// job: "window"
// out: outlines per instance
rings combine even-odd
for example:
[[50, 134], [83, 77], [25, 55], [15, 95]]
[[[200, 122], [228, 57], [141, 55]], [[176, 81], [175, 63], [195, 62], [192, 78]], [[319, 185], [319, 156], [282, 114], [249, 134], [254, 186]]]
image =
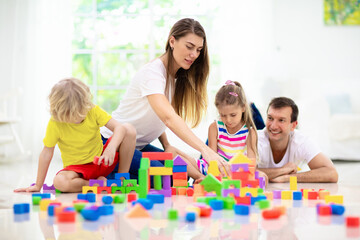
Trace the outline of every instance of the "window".
[[[163, 53], [168, 34], [173, 24], [178, 20], [185, 17], [190, 17], [199, 21], [205, 29], [209, 41], [216, 34], [211, 31], [219, 7], [217, 1], [184, 0], [73, 0], [74, 24], [72, 47], [73, 51], [72, 60], [72, 70], [73, 76], [85, 81], [90, 87], [94, 97], [94, 102], [110, 113], [115, 110], [124, 95], [128, 84], [139, 68], [149, 61], [159, 56]], [[219, 54], [209, 48], [211, 65], [211, 79], [219, 79]]]

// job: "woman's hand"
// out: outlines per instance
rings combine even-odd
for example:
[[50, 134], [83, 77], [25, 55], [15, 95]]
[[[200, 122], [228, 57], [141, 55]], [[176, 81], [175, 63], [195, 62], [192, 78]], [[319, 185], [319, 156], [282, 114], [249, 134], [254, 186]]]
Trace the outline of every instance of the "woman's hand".
[[26, 188], [19, 188], [14, 190], [14, 192], [40, 192], [41, 188], [41, 186], [34, 185]]
[[219, 170], [223, 178], [224, 177], [230, 176], [230, 174], [231, 172], [229, 163], [208, 147], [202, 152], [201, 152], [204, 159], [208, 162], [209, 162], [212, 160], [216, 160], [218, 163]]

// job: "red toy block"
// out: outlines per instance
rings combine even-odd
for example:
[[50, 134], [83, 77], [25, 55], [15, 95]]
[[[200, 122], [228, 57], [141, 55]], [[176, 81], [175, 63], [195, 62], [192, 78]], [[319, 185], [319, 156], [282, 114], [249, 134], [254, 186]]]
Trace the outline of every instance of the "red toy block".
[[249, 172], [232, 172], [232, 179], [235, 180], [246, 180], [246, 182], [249, 178], [250, 174]]
[[308, 191], [308, 199], [310, 200], [314, 200], [318, 199], [318, 192], [316, 191]]
[[331, 207], [328, 205], [322, 205], [318, 207], [318, 214], [322, 216], [327, 216], [332, 214]]
[[254, 179], [256, 180], [248, 180], [247, 182], [247, 186], [250, 187], [255, 188], [259, 186], [259, 179]]
[[275, 219], [280, 217], [281, 213], [280, 209], [274, 209], [270, 210], [263, 210], [262, 215], [264, 219]]
[[349, 227], [359, 227], [360, 219], [360, 217], [352, 216], [347, 216], [346, 219], [346, 226]]
[[235, 197], [235, 200], [237, 204], [251, 205], [251, 197], [249, 196], [245, 196], [243, 197]]
[[112, 194], [111, 187], [97, 187], [97, 194], [101, 194], [104, 190], [105, 191], [109, 194]]
[[172, 153], [166, 152], [143, 152], [142, 155], [143, 158], [149, 158], [150, 162], [152, 160], [172, 160], [173, 158], [173, 157]]
[[206, 205], [207, 206], [199, 206], [200, 210], [200, 216], [203, 217], [209, 217], [211, 215], [212, 211], [211, 207]]
[[220, 176], [215, 176], [215, 178], [219, 180], [221, 182], [222, 181], [222, 177]]
[[57, 222], [75, 222], [76, 212], [74, 211], [60, 211], [62, 212], [57, 212], [56, 215]]
[[177, 188], [171, 187], [171, 195], [177, 195]]
[[187, 180], [188, 175], [187, 172], [174, 172], [173, 175], [173, 179], [178, 179]]
[[135, 193], [129, 193], [128, 196], [128, 202], [131, 202], [137, 200], [137, 194]]
[[189, 188], [186, 190], [187, 196], [193, 196], [194, 194], [194, 189], [193, 188]]

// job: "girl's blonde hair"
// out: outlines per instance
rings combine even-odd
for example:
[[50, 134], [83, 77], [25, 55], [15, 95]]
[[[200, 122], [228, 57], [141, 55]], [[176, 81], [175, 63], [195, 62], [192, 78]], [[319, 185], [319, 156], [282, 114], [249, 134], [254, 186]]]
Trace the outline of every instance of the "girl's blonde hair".
[[[166, 96], [172, 96], [172, 104], [177, 114], [192, 125], [192, 127], [196, 127], [201, 121], [206, 112], [208, 103], [207, 88], [207, 84], [209, 72], [209, 61], [206, 37], [205, 31], [199, 22], [190, 18], [184, 18], [175, 23], [170, 31], [166, 45], [164, 55], [167, 55], [167, 79], [165, 89]], [[190, 33], [195, 34], [203, 39], [203, 47], [198, 58], [194, 62], [188, 70], [181, 68], [175, 73], [175, 79], [170, 77], [171, 70], [175, 62], [174, 61], [173, 53], [170, 44], [170, 38], [173, 36], [176, 40]], [[173, 92], [169, 92], [171, 88]]]
[[[220, 88], [216, 95], [215, 100], [215, 106], [218, 108], [224, 105], [237, 105], [245, 109], [242, 116], [242, 119], [249, 130], [252, 128], [255, 130], [256, 142], [254, 151], [256, 154], [256, 158], [258, 161], [257, 141], [258, 143], [257, 129], [252, 116], [252, 112], [244, 91], [240, 83], [236, 81], [232, 81], [228, 80], [225, 85]], [[249, 139], [251, 143], [251, 136], [249, 133]]]
[[92, 99], [92, 95], [88, 86], [81, 81], [75, 78], [68, 78], [59, 81], [58, 83], [54, 85], [49, 95], [50, 109], [50, 113], [55, 121], [70, 123], [75, 123], [84, 120], [89, 110], [94, 107], [94, 105], [91, 100]]

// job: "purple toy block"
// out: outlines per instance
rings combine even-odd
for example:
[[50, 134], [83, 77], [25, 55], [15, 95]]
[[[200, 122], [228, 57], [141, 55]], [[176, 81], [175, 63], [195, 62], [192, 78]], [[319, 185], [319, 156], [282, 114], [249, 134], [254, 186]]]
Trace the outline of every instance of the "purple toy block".
[[255, 171], [255, 179], [259, 179], [259, 172], [257, 171]]
[[98, 184], [99, 187], [103, 187], [104, 185], [104, 181], [95, 179], [90, 179], [89, 182], [89, 186], [94, 186], [94, 184]]
[[273, 199], [281, 199], [281, 190], [273, 190]]
[[166, 176], [162, 176], [163, 189], [166, 190], [172, 189], [171, 188], [171, 180], [170, 175], [164, 175]]
[[249, 165], [246, 163], [242, 163], [238, 164], [232, 164], [231, 166], [231, 170], [232, 172], [236, 172], [241, 168], [243, 171], [248, 172], [249, 170]]
[[174, 159], [173, 166], [187, 166], [187, 164], [178, 154]]
[[234, 194], [234, 196], [239, 197], [240, 195], [240, 189], [235, 188], [233, 189], [222, 189], [222, 196], [225, 197], [226, 197], [230, 194]]
[[259, 177], [259, 187], [263, 189], [265, 189], [265, 178], [263, 177]]
[[55, 189], [54, 185], [48, 186], [47, 184], [43, 184], [43, 190], [55, 190]]
[[150, 189], [148, 193], [149, 194], [161, 194], [165, 196], [166, 197], [170, 197], [172, 196], [171, 191], [171, 189], [167, 190], [160, 190]]

